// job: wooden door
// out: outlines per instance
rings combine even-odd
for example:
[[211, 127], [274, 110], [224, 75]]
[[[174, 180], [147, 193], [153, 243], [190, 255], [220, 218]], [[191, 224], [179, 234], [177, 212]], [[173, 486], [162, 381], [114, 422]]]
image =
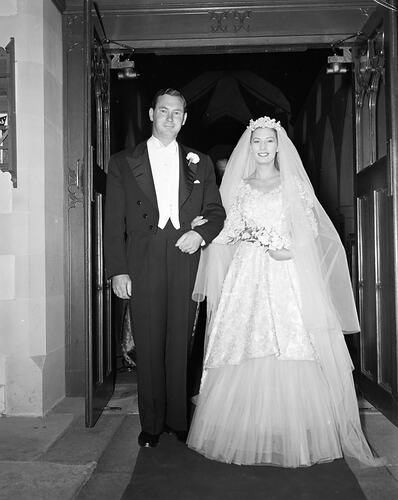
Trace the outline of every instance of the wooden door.
[[85, 87], [84, 100], [85, 111], [84, 124], [84, 217], [85, 263], [85, 288], [86, 388], [86, 425], [90, 427], [94, 425], [111, 396], [114, 388], [115, 361], [111, 323], [111, 292], [110, 283], [105, 278], [103, 256], [103, 217], [105, 197], [106, 171], [109, 158], [110, 133], [109, 122], [109, 63], [99, 35], [101, 28], [97, 13], [93, 9], [92, 0], [85, 0], [84, 5], [84, 76]]
[[354, 51], [355, 73], [356, 147], [356, 190], [358, 253], [358, 296], [361, 327], [360, 355], [361, 387], [366, 398], [394, 419], [397, 414], [397, 306], [397, 222], [396, 218], [397, 196], [397, 150], [398, 146], [397, 127], [398, 116], [397, 97], [397, 13], [380, 8], [371, 18], [364, 29], [366, 36]]

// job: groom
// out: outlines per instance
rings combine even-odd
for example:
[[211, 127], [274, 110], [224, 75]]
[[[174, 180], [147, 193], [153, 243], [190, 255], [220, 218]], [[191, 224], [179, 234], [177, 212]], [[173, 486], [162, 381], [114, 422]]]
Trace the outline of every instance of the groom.
[[[200, 253], [200, 247], [211, 242], [222, 229], [225, 216], [215, 180], [214, 170], [209, 157], [176, 143], [176, 138], [187, 117], [185, 98], [175, 89], [160, 90], [155, 96], [148, 114], [152, 124], [152, 136], [133, 150], [122, 151], [111, 157], [107, 182], [104, 239], [106, 273], [112, 280], [113, 291], [120, 299], [130, 299], [133, 332], [136, 345], [139, 411], [142, 430], [138, 438], [139, 446], [153, 447], [157, 445], [161, 433], [165, 430], [172, 431], [184, 442], [187, 432], [187, 366], [189, 345], [197, 306], [191, 299]], [[206, 224], [191, 227], [191, 223], [199, 214]]]

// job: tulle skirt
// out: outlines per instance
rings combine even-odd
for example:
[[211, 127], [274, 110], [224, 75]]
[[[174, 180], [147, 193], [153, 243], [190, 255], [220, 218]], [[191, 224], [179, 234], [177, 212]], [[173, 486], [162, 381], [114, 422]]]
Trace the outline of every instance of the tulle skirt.
[[327, 462], [343, 456], [337, 427], [332, 405], [329, 399], [329, 391], [319, 363], [315, 361], [278, 360], [274, 355], [265, 357], [247, 360], [238, 365], [230, 365], [208, 369], [202, 385], [187, 442], [189, 447], [211, 459], [228, 463], [243, 464], [271, 464], [287, 467], [309, 466], [316, 463]]

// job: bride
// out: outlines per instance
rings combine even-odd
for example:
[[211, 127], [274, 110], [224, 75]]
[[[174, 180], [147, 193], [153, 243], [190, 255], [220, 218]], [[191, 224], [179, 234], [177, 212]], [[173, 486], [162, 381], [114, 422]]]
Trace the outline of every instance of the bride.
[[237, 145], [226, 168], [220, 190], [227, 213], [224, 229], [202, 255], [194, 292], [196, 301], [207, 297], [208, 321], [204, 367], [201, 388], [187, 442], [188, 446], [211, 459], [235, 464], [272, 464], [288, 467], [307, 466], [340, 458], [345, 454], [374, 465], [375, 461], [361, 429], [352, 375], [352, 365], [342, 333], [358, 332], [359, 328], [344, 249], [336, 231], [316, 197], [296, 149], [279, 122], [264, 116], [250, 123]]

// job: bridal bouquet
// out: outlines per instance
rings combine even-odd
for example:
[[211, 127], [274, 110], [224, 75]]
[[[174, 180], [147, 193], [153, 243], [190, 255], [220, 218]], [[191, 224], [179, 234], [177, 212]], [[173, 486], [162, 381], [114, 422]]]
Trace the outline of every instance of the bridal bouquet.
[[277, 250], [284, 248], [289, 248], [291, 243], [289, 237], [281, 235], [273, 226], [266, 228], [256, 228], [250, 227], [245, 225], [236, 237], [235, 241], [239, 240], [253, 243], [254, 245], [266, 247], [266, 249]]

